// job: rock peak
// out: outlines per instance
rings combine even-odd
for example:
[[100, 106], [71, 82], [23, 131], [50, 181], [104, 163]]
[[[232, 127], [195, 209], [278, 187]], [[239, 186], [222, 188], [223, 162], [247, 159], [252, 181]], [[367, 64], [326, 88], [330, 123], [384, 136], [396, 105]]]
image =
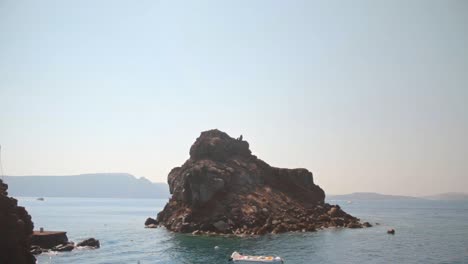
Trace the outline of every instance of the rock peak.
[[240, 139], [235, 139], [229, 136], [228, 134], [217, 129], [214, 129], [202, 132], [190, 149], [190, 159], [195, 160], [208, 159], [222, 161], [236, 156], [249, 157], [251, 156], [251, 151], [250, 151], [248, 142]]

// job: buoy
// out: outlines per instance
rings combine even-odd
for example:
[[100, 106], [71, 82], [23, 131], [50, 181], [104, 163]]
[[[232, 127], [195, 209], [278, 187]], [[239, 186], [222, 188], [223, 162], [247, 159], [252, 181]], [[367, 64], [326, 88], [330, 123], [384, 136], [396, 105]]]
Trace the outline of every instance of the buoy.
[[219, 249], [219, 246], [215, 246], [214, 248], [215, 250]]

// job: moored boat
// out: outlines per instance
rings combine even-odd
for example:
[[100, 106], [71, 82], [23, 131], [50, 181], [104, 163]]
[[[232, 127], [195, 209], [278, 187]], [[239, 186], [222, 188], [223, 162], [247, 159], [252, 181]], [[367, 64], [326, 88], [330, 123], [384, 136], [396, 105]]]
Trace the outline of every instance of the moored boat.
[[247, 264], [262, 263], [266, 263], [283, 264], [284, 263], [282, 258], [277, 256], [254, 256], [244, 255], [238, 252], [233, 252], [231, 256], [230, 260], [238, 264]]

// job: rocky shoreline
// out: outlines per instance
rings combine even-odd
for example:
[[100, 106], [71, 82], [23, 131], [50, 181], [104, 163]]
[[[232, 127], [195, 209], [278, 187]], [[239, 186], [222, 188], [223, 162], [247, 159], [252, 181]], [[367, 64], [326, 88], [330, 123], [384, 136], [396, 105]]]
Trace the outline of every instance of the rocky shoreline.
[[42, 231], [33, 231], [34, 225], [30, 216], [24, 207], [18, 206], [17, 200], [8, 196], [8, 185], [0, 178], [0, 263], [11, 264], [32, 264], [36, 263], [36, 259], [33, 255], [38, 255], [45, 252], [54, 251], [60, 252], [73, 250], [77, 247], [84, 247], [92, 249], [100, 248], [100, 241], [93, 238], [90, 238], [76, 244], [68, 239], [66, 232], [56, 231]]
[[72, 241], [69, 241], [67, 235], [66, 237], [66, 232], [60, 232], [54, 231], [42, 232], [34, 231], [31, 241], [32, 246], [30, 252], [35, 255], [37, 255], [48, 252], [62, 252], [71, 251], [78, 247], [84, 247], [90, 249], [96, 249], [100, 248], [100, 241], [93, 238], [89, 238], [82, 241], [76, 244]]
[[320, 228], [337, 227], [357, 228], [370, 227], [369, 223], [361, 223], [359, 219], [346, 213], [337, 205], [331, 205], [324, 202], [325, 193], [318, 185], [314, 184], [312, 173], [306, 169], [285, 169], [272, 167], [252, 154], [247, 141], [242, 140], [242, 136], [236, 139], [219, 130], [211, 130], [202, 132], [190, 149], [190, 157], [182, 166], [172, 169], [168, 176], [168, 182], [172, 196], [162, 211], [158, 214], [157, 219], [148, 220], [144, 223], [148, 227], [163, 226], [174, 232], [202, 234], [263, 235], [269, 233], [273, 234], [287, 232], [305, 232], [314, 231]]

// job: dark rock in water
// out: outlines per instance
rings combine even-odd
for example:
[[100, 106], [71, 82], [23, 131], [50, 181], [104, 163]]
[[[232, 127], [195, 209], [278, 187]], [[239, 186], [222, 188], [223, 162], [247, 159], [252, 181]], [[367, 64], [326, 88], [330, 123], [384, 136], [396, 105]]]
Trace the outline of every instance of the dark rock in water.
[[362, 226], [367, 227], [372, 227], [372, 225], [368, 222], [364, 222], [362, 225]]
[[154, 225], [158, 225], [158, 224], [157, 220], [156, 220], [152, 218], [147, 218], [144, 224], [145, 226]]
[[30, 251], [30, 238], [33, 231], [33, 224], [31, 217], [25, 209], [25, 208], [17, 205], [17, 200], [8, 196], [8, 185], [4, 183], [2, 179], [0, 179], [0, 263], [5, 264], [33, 264], [37, 261]]
[[33, 245], [32, 247], [31, 245], [30, 252], [34, 255], [38, 255], [42, 253], [43, 251], [44, 253], [43, 249], [38, 246]]
[[362, 227], [358, 219], [346, 213], [338, 206], [334, 206], [324, 203], [325, 193], [318, 185], [314, 184], [312, 173], [306, 169], [285, 169], [272, 167], [252, 154], [247, 141], [233, 139], [227, 134], [218, 130], [203, 131], [190, 149], [190, 157], [181, 167], [177, 167], [171, 170], [168, 176], [169, 189], [172, 197], [157, 217], [158, 224], [176, 232], [214, 233], [239, 234], [255, 234], [278, 233], [292, 231], [314, 231], [317, 226], [339, 226]]
[[99, 240], [97, 240], [93, 238], [89, 238], [77, 244], [77, 246], [83, 247], [87, 246], [86, 247], [96, 248], [100, 248], [100, 244]]
[[395, 230], [393, 229], [389, 229], [388, 231], [387, 229], [387, 234], [395, 234]]
[[55, 246], [50, 250], [54, 251], [63, 252], [69, 251], [72, 251], [75, 247], [73, 242], [69, 242], [69, 243], [62, 244]]
[[41, 247], [43, 249], [51, 249], [56, 246], [66, 244], [68, 243], [68, 238], [66, 234], [66, 232], [60, 231], [34, 231], [31, 240], [31, 244], [37, 246]]
[[[31, 246], [30, 252], [35, 255], [40, 254], [44, 252], [51, 251], [63, 252], [72, 251], [75, 247], [75, 243], [66, 241], [55, 245], [51, 247], [47, 247], [52, 243], [56, 243], [57, 240], [52, 239], [54, 236], [46, 235], [41, 238], [48, 238], [48, 244], [41, 244], [45, 247], [38, 246], [40, 245], [35, 245]], [[93, 238], [89, 238], [77, 244], [76, 243], [76, 247], [86, 247], [95, 249], [100, 247], [99, 240]], [[59, 236], [56, 234], [63, 234], [66, 232], [55, 232], [48, 231], [40, 233], [52, 233], [56, 238]]]

